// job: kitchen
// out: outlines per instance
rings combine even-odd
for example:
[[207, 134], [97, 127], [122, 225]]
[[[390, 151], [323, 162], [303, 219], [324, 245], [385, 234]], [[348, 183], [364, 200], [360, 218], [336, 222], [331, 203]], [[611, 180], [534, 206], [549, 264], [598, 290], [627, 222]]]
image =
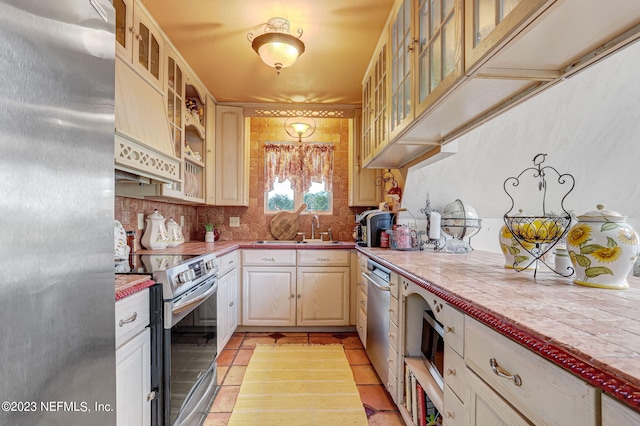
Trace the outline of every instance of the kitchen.
[[[637, 179], [637, 150], [632, 141], [638, 130], [637, 86], [633, 72], [640, 58], [637, 44], [632, 44], [614, 55], [448, 142], [443, 150], [458, 151], [440, 161], [394, 172], [403, 189], [402, 206], [417, 215], [428, 196], [434, 208], [439, 209], [458, 198], [474, 206], [483, 219], [483, 229], [472, 241], [475, 249], [498, 253], [497, 234], [509, 201], [503, 190], [503, 181], [531, 164], [531, 159], [540, 152], [548, 153], [548, 163], [574, 175], [578, 184], [564, 204], [578, 215], [601, 203], [628, 216], [628, 222], [638, 229], [640, 225]], [[205, 222], [219, 223], [223, 230], [221, 238], [227, 241], [271, 238], [264, 212], [259, 141], [292, 139], [284, 134], [281, 119], [277, 130], [265, 131], [266, 135], [251, 138], [252, 149], [249, 159], [252, 192], [248, 192], [249, 205], [223, 206], [186, 205], [116, 195], [113, 206], [106, 206], [104, 199], [99, 209], [109, 212], [129, 230], [136, 230], [140, 239], [142, 231], [137, 227], [138, 215], [148, 216], [157, 207], [167, 218], [172, 217], [178, 222], [183, 215], [187, 240], [203, 241]], [[69, 242], [64, 246], [75, 246], [71, 254], [76, 258], [94, 250], [88, 232], [96, 223], [86, 225], [85, 233], [71, 237], [61, 232], [66, 221], [71, 221], [75, 210], [66, 210], [64, 215], [38, 209], [40, 201], [70, 198], [64, 189], [74, 185], [68, 181], [57, 182], [60, 187], [41, 186], [34, 176], [16, 183], [23, 191], [3, 194], [3, 217], [9, 218], [6, 226], [11, 244], [3, 244], [3, 253], [10, 276], [22, 277], [22, 272], [10, 265], [39, 254], [42, 267], [52, 267], [61, 261], [46, 264], [49, 252], [58, 246], [51, 241]], [[366, 206], [349, 209], [347, 184], [336, 186], [334, 214], [329, 216], [320, 215], [321, 231], [332, 228], [336, 240], [352, 242], [353, 216]], [[5, 128], [11, 128], [16, 117], [9, 113], [21, 104], [9, 104], [16, 94], [4, 87], [3, 94]], [[350, 170], [348, 148], [341, 145], [342, 152], [336, 151], [336, 175], [347, 176]], [[3, 176], [9, 183], [25, 173], [3, 162]], [[3, 365], [15, 365], [15, 359], [26, 359], [27, 353], [3, 352]], [[257, 73], [263, 65], [245, 40], [252, 71]], [[283, 70], [279, 77], [285, 77], [313, 53], [309, 43], [298, 64]], [[13, 325], [18, 313], [7, 304], [3, 310], [7, 323]], [[27, 220], [37, 218], [23, 213], [37, 211], [43, 224], [38, 231]], [[310, 232], [312, 217], [305, 215], [300, 220], [301, 231]], [[338, 120], [337, 129], [326, 133], [343, 135], [350, 125]], [[5, 393], [8, 399], [29, 399], [29, 394]], [[31, 202], [24, 197], [31, 187], [40, 189]], [[12, 153], [12, 142], [3, 137], [3, 151]], [[231, 217], [240, 217], [240, 227], [231, 227], [229, 223]], [[92, 329], [106, 332], [104, 323], [91, 324]], [[106, 229], [100, 232], [103, 242], [110, 240]], [[51, 361], [40, 368], [61, 368]], [[74, 198], [69, 207], [78, 208], [79, 199]], [[38, 157], [32, 147], [26, 158]], [[12, 334], [9, 341], [19, 344], [18, 336]], [[71, 396], [57, 394], [60, 400], [71, 400]], [[4, 369], [2, 377], [16, 377]], [[114, 378], [104, 378], [106, 388]], [[88, 167], [83, 172], [87, 177], [92, 173]], [[113, 419], [106, 419], [103, 424], [114, 424]], [[19, 80], [11, 86], [26, 84]], [[317, 136], [326, 132], [316, 129]], [[300, 25], [292, 18], [292, 26]], [[384, 20], [391, 6], [389, 1]], [[307, 24], [301, 25], [310, 34]], [[241, 35], [244, 40], [249, 28]], [[25, 311], [30, 308], [17, 304]], [[99, 274], [104, 280], [105, 270]], [[82, 306], [82, 299], [75, 304]]]

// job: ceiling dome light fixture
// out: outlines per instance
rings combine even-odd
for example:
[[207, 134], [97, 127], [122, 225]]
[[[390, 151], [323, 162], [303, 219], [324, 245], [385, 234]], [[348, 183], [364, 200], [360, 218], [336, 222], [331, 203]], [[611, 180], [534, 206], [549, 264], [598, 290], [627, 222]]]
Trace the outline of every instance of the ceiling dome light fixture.
[[282, 68], [288, 67], [294, 64], [298, 57], [304, 53], [305, 49], [304, 43], [299, 39], [302, 35], [303, 31], [300, 27], [297, 31], [298, 38], [290, 34], [290, 24], [287, 19], [275, 17], [277, 18], [271, 18], [265, 26], [264, 33], [254, 38], [253, 33], [248, 33], [247, 38], [252, 43], [252, 47], [260, 57], [265, 64], [275, 68], [278, 74]]
[[302, 142], [302, 137], [306, 138], [310, 136], [315, 132], [316, 128], [315, 119], [308, 117], [289, 117], [285, 122], [285, 130], [290, 136], [298, 138], [298, 142]]

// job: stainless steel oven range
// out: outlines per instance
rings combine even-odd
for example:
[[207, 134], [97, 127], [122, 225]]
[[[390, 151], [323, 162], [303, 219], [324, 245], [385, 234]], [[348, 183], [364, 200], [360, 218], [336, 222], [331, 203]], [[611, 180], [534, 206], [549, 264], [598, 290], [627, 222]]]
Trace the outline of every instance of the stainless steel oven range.
[[[152, 390], [155, 384], [161, 389], [158, 413], [154, 425], [201, 425], [218, 390], [216, 369], [217, 347], [217, 330], [215, 326], [188, 328], [175, 326], [203, 303], [215, 306], [218, 286], [217, 280], [218, 270], [215, 254], [193, 256], [187, 255], [141, 255], [133, 254], [129, 260], [131, 273], [150, 273], [156, 283], [162, 283], [162, 301], [161, 310], [163, 329], [161, 336], [154, 341], [152, 337], [152, 351], [157, 356], [158, 369], [152, 369]], [[152, 353], [152, 367], [155, 361]]]

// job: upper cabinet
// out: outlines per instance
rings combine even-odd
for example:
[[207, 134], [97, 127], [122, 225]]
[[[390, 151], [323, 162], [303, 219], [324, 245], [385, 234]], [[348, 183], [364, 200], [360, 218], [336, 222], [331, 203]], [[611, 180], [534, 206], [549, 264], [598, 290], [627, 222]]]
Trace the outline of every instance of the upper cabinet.
[[131, 63], [140, 74], [158, 89], [162, 89], [163, 81], [163, 69], [161, 61], [163, 56], [164, 40], [158, 28], [144, 7], [139, 3], [132, 0], [113, 0], [113, 5], [116, 11], [116, 32], [117, 52], [122, 58]]
[[[412, 0], [403, 0], [397, 3], [392, 14], [393, 18], [390, 30], [390, 47], [389, 52], [391, 63], [390, 79], [391, 83], [390, 100], [390, 135], [392, 139], [409, 124], [413, 117], [412, 75], [413, 75], [412, 52], [415, 48], [412, 20]], [[379, 57], [375, 59], [379, 61]]]
[[[142, 185], [126, 183], [117, 178], [116, 193], [123, 196], [148, 198], [181, 203], [206, 203], [205, 184], [208, 139], [215, 136], [206, 132], [207, 96], [213, 108], [212, 99], [198, 78], [140, 3], [129, 0], [112, 0], [116, 11], [116, 46], [118, 54], [116, 65], [116, 169], [151, 179]], [[213, 161], [209, 165], [213, 171]]]
[[[389, 46], [386, 60], [390, 61], [388, 95], [386, 101], [390, 119], [388, 140], [363, 137], [363, 152], [372, 152], [371, 156], [365, 158], [365, 167], [392, 168], [411, 166], [439, 153], [447, 154], [444, 144], [605, 57], [637, 39], [640, 33], [640, 2], [633, 0], [614, 0], [604, 8], [599, 0], [397, 0], [389, 18], [386, 38]], [[363, 114], [372, 89], [367, 84], [367, 74], [363, 83]], [[381, 61], [376, 50], [370, 64]], [[366, 118], [363, 116], [363, 136], [367, 129]]]
[[363, 168], [363, 156], [361, 150], [363, 145], [361, 140], [362, 136], [361, 131], [364, 127], [361, 122], [363, 115], [361, 109], [356, 109], [354, 119], [349, 133], [354, 136], [349, 144], [349, 174], [348, 183], [349, 195], [348, 202], [350, 207], [356, 206], [369, 207], [378, 206], [382, 200], [382, 191], [381, 186], [375, 184], [380, 180], [381, 170]]
[[243, 108], [239, 107], [218, 105], [216, 109], [215, 142], [215, 204], [225, 206], [249, 206], [249, 136], [245, 137]]

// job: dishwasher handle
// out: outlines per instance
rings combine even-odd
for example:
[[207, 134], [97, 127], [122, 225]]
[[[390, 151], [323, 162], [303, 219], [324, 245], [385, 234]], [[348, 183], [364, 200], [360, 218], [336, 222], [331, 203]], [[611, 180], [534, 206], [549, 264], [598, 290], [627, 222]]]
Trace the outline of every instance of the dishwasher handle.
[[384, 285], [378, 282], [368, 274], [362, 271], [361, 275], [372, 284], [376, 286], [379, 290], [384, 291], [390, 291], [390, 287], [388, 285]]

